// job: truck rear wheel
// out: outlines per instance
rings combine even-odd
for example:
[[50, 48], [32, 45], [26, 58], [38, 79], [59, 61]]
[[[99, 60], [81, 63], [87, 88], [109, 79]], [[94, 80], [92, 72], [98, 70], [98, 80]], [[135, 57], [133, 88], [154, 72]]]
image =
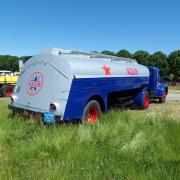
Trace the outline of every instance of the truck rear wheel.
[[167, 96], [165, 92], [164, 93], [162, 97], [159, 97], [159, 103], [165, 103], [166, 99], [166, 95]]
[[14, 86], [10, 85], [5, 85], [2, 89], [2, 96], [5, 97], [11, 97], [13, 93], [13, 90]]
[[97, 122], [101, 114], [101, 108], [99, 104], [96, 100], [92, 100], [88, 102], [84, 109], [83, 113], [82, 122], [88, 122], [93, 124]]

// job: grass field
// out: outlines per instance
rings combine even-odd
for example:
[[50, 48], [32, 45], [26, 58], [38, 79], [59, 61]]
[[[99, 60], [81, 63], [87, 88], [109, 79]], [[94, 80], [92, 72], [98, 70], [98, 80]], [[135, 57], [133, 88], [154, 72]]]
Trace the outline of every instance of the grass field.
[[180, 86], [179, 85], [177, 86], [169, 86], [167, 87], [171, 90], [180, 90]]
[[169, 93], [178, 94], [180, 94], [180, 90], [169, 90]]
[[172, 89], [171, 90], [170, 88], [169, 93], [177, 94], [180, 94], [180, 90]]
[[180, 86], [169, 86], [169, 92], [175, 94], [180, 94]]
[[8, 118], [9, 113], [7, 107], [8, 100], [2, 98], [0, 101], [0, 179], [91, 179], [144, 179], [179, 179], [180, 175], [180, 101], [170, 101], [165, 104], [151, 104], [149, 109], [145, 111], [135, 110], [128, 110], [115, 112], [111, 111], [101, 118], [101, 120], [95, 125], [64, 125], [57, 128], [52, 127], [48, 128], [43, 128], [31, 121], [18, 117], [14, 119]]

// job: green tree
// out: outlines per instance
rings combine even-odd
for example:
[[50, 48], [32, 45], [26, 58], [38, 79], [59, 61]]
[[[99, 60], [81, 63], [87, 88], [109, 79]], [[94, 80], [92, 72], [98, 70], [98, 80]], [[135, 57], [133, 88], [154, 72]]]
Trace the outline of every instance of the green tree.
[[160, 51], [158, 51], [156, 52], [150, 56], [149, 65], [152, 66], [158, 67], [160, 70], [161, 75], [162, 79], [166, 80], [168, 79], [169, 71], [167, 57], [165, 54]]
[[137, 62], [146, 66], [150, 65], [149, 64], [149, 60], [150, 56], [148, 52], [147, 51], [139, 50], [141, 51], [137, 51], [133, 56], [133, 58], [137, 60]]
[[169, 55], [168, 59], [169, 69], [170, 74], [174, 75], [173, 76], [173, 80], [175, 81], [180, 80], [180, 50], [178, 50], [173, 52]]
[[93, 53], [98, 53], [98, 51], [92, 50], [94, 51], [89, 51]]
[[132, 55], [129, 51], [125, 50], [121, 50], [117, 52], [116, 55], [116, 56], [121, 57], [128, 58], [132, 58]]
[[29, 60], [32, 56], [23, 56], [19, 59], [22, 60], [24, 63]]
[[18, 71], [19, 67], [19, 57], [7, 55], [1, 55], [0, 58], [0, 70], [8, 70], [13, 72]]
[[105, 50], [101, 52], [101, 54], [110, 55], [114, 56], [116, 54], [114, 52], [106, 50]]

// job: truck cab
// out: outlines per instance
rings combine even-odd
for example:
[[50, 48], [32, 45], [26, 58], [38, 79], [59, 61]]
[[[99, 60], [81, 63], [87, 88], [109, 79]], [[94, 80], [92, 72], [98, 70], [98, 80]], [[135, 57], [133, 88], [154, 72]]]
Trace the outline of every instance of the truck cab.
[[161, 103], [164, 103], [166, 99], [166, 97], [168, 93], [168, 88], [167, 84], [161, 82], [160, 73], [160, 72], [159, 68], [151, 66], [148, 67], [150, 73], [149, 80], [150, 97], [152, 99], [159, 99], [160, 104]]

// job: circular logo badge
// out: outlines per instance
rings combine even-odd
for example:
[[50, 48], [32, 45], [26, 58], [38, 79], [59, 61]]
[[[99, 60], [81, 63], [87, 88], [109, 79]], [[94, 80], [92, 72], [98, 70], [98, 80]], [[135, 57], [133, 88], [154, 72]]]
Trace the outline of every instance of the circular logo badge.
[[31, 74], [28, 80], [26, 90], [27, 88], [27, 94], [31, 96], [38, 94], [41, 89], [42, 89], [43, 85], [43, 77], [42, 73], [38, 72], [35, 72]]

